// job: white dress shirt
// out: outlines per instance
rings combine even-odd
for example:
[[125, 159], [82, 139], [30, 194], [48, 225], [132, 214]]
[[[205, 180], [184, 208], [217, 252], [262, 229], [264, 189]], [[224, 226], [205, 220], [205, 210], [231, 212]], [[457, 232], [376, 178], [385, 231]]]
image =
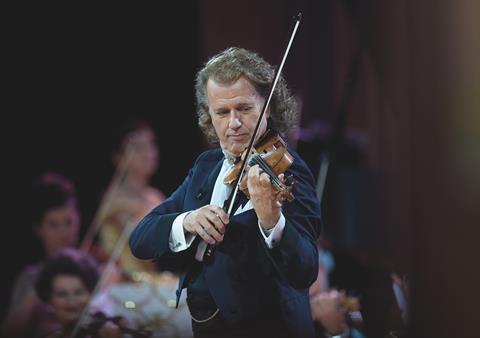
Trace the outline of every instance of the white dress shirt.
[[[185, 233], [183, 226], [183, 221], [185, 217], [190, 211], [178, 215], [173, 223], [169, 241], [170, 250], [174, 252], [179, 252], [187, 249], [191, 244], [196, 236], [190, 233]], [[211, 205], [222, 207], [225, 200], [227, 199], [232, 188], [231, 186], [223, 183], [224, 178], [227, 172], [231, 169], [232, 165], [225, 159], [215, 183], [210, 202]], [[268, 230], [264, 230], [260, 223], [258, 222], [259, 229], [268, 247], [272, 248], [278, 244], [282, 236], [285, 225], [285, 219], [282, 213], [279, 220], [275, 226]], [[202, 261], [204, 253], [208, 244], [202, 240], [197, 249], [195, 257], [198, 261]], [[242, 206], [235, 210], [234, 216], [236, 215], [254, 208], [250, 200], [242, 207]]]

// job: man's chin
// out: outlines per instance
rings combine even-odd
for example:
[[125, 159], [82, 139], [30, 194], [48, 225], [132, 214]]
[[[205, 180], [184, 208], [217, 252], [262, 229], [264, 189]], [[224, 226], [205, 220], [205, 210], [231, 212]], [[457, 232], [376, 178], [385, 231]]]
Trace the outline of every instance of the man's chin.
[[235, 158], [240, 156], [241, 154], [241, 152], [236, 152], [228, 151], [224, 150], [225, 154], [228, 156]]
[[224, 147], [222, 146], [223, 151], [230, 156], [237, 157], [239, 157], [246, 148], [247, 148], [248, 144], [243, 144], [237, 143], [235, 144], [230, 146]]

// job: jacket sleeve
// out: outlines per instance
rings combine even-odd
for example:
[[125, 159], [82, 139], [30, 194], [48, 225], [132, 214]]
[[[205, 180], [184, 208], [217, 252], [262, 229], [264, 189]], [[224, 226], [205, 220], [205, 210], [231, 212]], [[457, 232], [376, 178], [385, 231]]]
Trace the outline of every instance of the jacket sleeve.
[[[157, 261], [161, 269], [170, 270], [177, 270], [180, 266], [176, 264], [183, 259], [185, 255], [190, 254], [191, 250], [187, 250], [177, 253], [173, 253], [169, 247], [169, 241], [172, 224], [176, 217], [184, 211], [184, 201], [188, 187], [192, 177], [193, 169], [191, 169], [188, 175], [183, 182], [169, 198], [153, 209], [145, 216], [141, 220], [132, 233], [129, 240], [129, 244], [133, 255], [140, 259], [149, 259]], [[171, 268], [170, 264], [176, 268]]]
[[261, 241], [267, 256], [276, 273], [277, 273], [292, 286], [299, 289], [307, 288], [316, 280], [318, 272], [318, 252], [316, 241], [321, 229], [321, 218], [319, 202], [314, 188], [313, 177], [307, 166], [300, 158], [296, 158], [291, 167], [286, 174], [292, 174], [298, 185], [293, 191], [295, 198], [292, 202], [283, 204], [282, 211], [285, 217], [286, 222], [282, 237], [279, 243], [273, 249], [269, 249], [264, 241]]

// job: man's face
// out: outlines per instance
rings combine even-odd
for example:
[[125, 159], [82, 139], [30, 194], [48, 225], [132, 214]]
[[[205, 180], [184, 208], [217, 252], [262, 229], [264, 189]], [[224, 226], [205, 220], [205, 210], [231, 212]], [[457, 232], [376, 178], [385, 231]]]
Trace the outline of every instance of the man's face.
[[[209, 111], [213, 126], [220, 141], [221, 148], [230, 155], [239, 156], [247, 146], [252, 136], [259, 116], [265, 100], [257, 92], [251, 83], [243, 77], [231, 84], [224, 84], [218, 83], [210, 78], [207, 83], [207, 94], [209, 106]], [[266, 130], [269, 112], [267, 111], [262, 120], [258, 133], [259, 138]]]

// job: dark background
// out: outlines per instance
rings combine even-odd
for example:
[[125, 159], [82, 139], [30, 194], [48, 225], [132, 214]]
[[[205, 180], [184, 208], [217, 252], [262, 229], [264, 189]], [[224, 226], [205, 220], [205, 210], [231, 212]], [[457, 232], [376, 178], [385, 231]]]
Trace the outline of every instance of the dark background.
[[139, 118], [149, 121], [155, 130], [161, 153], [161, 163], [152, 183], [166, 193], [170, 193], [186, 174], [195, 157], [204, 149], [203, 139], [196, 125], [192, 87], [195, 69], [200, 65], [198, 46], [198, 8], [193, 7], [186, 11], [179, 4], [161, 8], [98, 8], [94, 9], [66, 8], [35, 8], [9, 9], [8, 34], [4, 50], [9, 60], [3, 64], [7, 74], [5, 79], [6, 91], [3, 112], [4, 159], [5, 181], [3, 192], [6, 201], [5, 216], [6, 232], [2, 239], [2, 253], [5, 271], [6, 288], [2, 289], [2, 305], [8, 301], [8, 291], [18, 270], [27, 263], [39, 259], [41, 249], [31, 230], [29, 195], [34, 178], [47, 171], [58, 172], [72, 179], [76, 185], [81, 210], [83, 235], [97, 209], [101, 194], [108, 185], [113, 173], [111, 154], [115, 141], [115, 133], [125, 121]]
[[[478, 6], [462, 1], [353, 1], [280, 0], [231, 2], [210, 0], [186, 2], [165, 2], [154, 7], [133, 6], [21, 6], [1, 9], [5, 29], [2, 40], [2, 160], [3, 230], [1, 249], [4, 284], [1, 294], [2, 314], [5, 310], [14, 277], [25, 264], [37, 260], [41, 251], [30, 229], [29, 194], [33, 178], [46, 171], [57, 171], [72, 179], [76, 185], [82, 212], [82, 235], [98, 207], [100, 193], [107, 187], [113, 173], [110, 155], [114, 129], [130, 118], [143, 118], [150, 122], [157, 133], [161, 159], [153, 184], [168, 195], [180, 183], [196, 157], [207, 145], [196, 125], [193, 90], [194, 73], [208, 57], [229, 46], [240, 46], [260, 52], [270, 63], [278, 64], [288, 34], [292, 16], [302, 9], [304, 19], [283, 72], [301, 104], [300, 132], [290, 135], [290, 142], [308, 163], [316, 177], [322, 154], [331, 149], [332, 162], [322, 203], [326, 234], [338, 248], [362, 253], [387, 266], [410, 273], [412, 282], [412, 337], [474, 337], [479, 283], [478, 257], [479, 127], [478, 101], [480, 48], [478, 38]], [[330, 148], [334, 128], [339, 127], [341, 138]]]

